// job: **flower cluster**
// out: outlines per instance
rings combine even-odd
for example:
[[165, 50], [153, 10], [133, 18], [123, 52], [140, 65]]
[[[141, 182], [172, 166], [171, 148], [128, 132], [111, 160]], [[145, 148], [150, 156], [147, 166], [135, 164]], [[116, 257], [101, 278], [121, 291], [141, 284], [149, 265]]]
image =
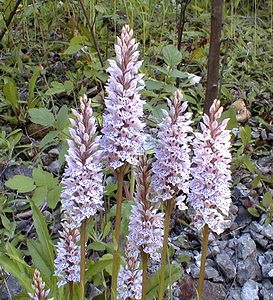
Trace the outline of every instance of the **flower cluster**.
[[62, 208], [69, 216], [71, 228], [78, 228], [83, 220], [95, 215], [98, 210], [102, 208], [102, 199], [103, 191], [101, 165], [100, 160], [101, 152], [99, 149], [99, 144], [100, 136], [95, 136], [96, 128], [95, 119], [93, 116], [92, 108], [90, 106], [90, 102], [85, 95], [80, 100], [81, 114], [74, 110], [72, 110], [76, 118], [77, 119], [69, 119], [73, 127], [69, 131], [72, 140], [68, 141], [69, 147], [68, 154], [66, 157], [67, 165], [62, 182], [66, 186], [62, 193]]
[[79, 244], [80, 238], [80, 234], [78, 229], [71, 229], [70, 224], [66, 221], [62, 222], [63, 229], [60, 233], [60, 239], [57, 245], [57, 256], [55, 260], [55, 275], [61, 279], [58, 283], [58, 287], [62, 286], [71, 281], [76, 282], [80, 282], [80, 248]]
[[57, 245], [57, 257], [55, 260], [55, 275], [61, 279], [57, 286], [63, 285], [70, 281], [79, 281], [80, 277], [80, 270], [79, 266], [80, 260], [79, 232], [78, 229], [81, 225], [82, 221], [95, 215], [98, 210], [102, 208], [102, 199], [103, 191], [101, 165], [100, 161], [101, 155], [99, 148], [99, 141], [100, 137], [96, 135], [96, 126], [89, 100], [85, 95], [80, 99], [80, 105], [81, 111], [79, 114], [76, 110], [72, 110], [76, 119], [70, 119], [72, 126], [69, 131], [72, 140], [68, 140], [69, 149], [66, 158], [67, 163], [62, 182], [66, 186], [62, 193], [62, 209], [66, 215], [62, 225], [64, 230], [60, 233], [61, 238]]
[[[34, 291], [33, 294], [29, 293], [28, 294], [31, 300], [47, 300], [47, 297], [50, 291], [50, 289], [49, 288], [46, 292], [45, 289], [45, 284], [42, 280], [40, 273], [37, 269], [35, 269], [33, 277], [33, 282], [32, 287]], [[48, 300], [50, 300], [49, 298]]]
[[152, 259], [158, 261], [160, 260], [160, 251], [162, 247], [163, 237], [163, 233], [164, 213], [159, 213], [156, 206], [151, 204], [151, 160], [149, 160], [144, 156], [140, 158], [139, 165], [137, 169], [136, 180], [136, 193], [128, 227], [129, 231], [128, 238], [135, 246], [138, 252], [143, 251], [149, 254]]
[[225, 129], [228, 121], [227, 118], [220, 123], [218, 122], [223, 110], [219, 101], [215, 100], [209, 111], [209, 115], [204, 115], [203, 120], [200, 124], [202, 133], [195, 133], [195, 138], [193, 142], [194, 154], [193, 162], [194, 166], [191, 171], [193, 178], [190, 184], [190, 193], [188, 198], [196, 213], [194, 220], [196, 227], [200, 230], [206, 223], [210, 229], [218, 234], [222, 233], [229, 223], [226, 217], [228, 216], [231, 199], [230, 187], [231, 173], [230, 169], [231, 155], [229, 150], [230, 146], [230, 136], [229, 131]]
[[[155, 156], [157, 160], [153, 164], [153, 169], [152, 184], [154, 188], [155, 197], [154, 200], [157, 201], [162, 199], [164, 201], [174, 199], [181, 190], [184, 194], [188, 194], [188, 183], [190, 176], [190, 166], [191, 164], [189, 154], [190, 151], [189, 144], [192, 140], [191, 134], [192, 132], [191, 123], [191, 113], [186, 111], [187, 107], [187, 103], [182, 101], [183, 97], [180, 91], [176, 90], [174, 94], [173, 103], [168, 99], [169, 112], [165, 112], [165, 118], [159, 126], [158, 139], [157, 145], [155, 149]], [[186, 209], [182, 196], [177, 203], [181, 209]]]
[[118, 276], [117, 284], [118, 288], [118, 299], [122, 298], [123, 299], [134, 299], [138, 300], [141, 299], [142, 291], [142, 270], [139, 270], [139, 266], [140, 264], [138, 259], [138, 255], [135, 251], [135, 245], [128, 240], [126, 248], [125, 253], [126, 260], [125, 265], [121, 266]]
[[121, 267], [118, 278], [118, 286], [119, 296], [125, 299], [127, 297], [135, 299], [141, 299], [142, 283], [141, 277], [143, 272], [139, 270], [139, 259], [142, 251], [148, 254], [154, 261], [160, 261], [160, 251], [162, 247], [163, 237], [163, 223], [164, 213], [159, 213], [153, 202], [151, 204], [151, 160], [148, 160], [146, 156], [142, 156], [140, 159], [136, 174], [136, 191], [128, 228], [129, 233], [127, 237], [126, 258], [126, 265]]
[[116, 60], [109, 60], [110, 66], [107, 70], [110, 74], [106, 88], [108, 95], [105, 100], [106, 112], [104, 116], [104, 122], [102, 131], [103, 135], [101, 142], [102, 147], [105, 153], [104, 157], [106, 158], [108, 166], [115, 169], [121, 166], [126, 162], [133, 164], [137, 164], [137, 157], [141, 154], [144, 141], [144, 136], [143, 132], [144, 124], [139, 120], [143, 115], [143, 109], [144, 101], [140, 99], [140, 91], [144, 88], [143, 74], [139, 74], [139, 69], [142, 65], [142, 61], [138, 61], [139, 51], [137, 51], [138, 45], [133, 37], [133, 31], [126, 24], [122, 29], [121, 37], [117, 39], [117, 43], [115, 46]]

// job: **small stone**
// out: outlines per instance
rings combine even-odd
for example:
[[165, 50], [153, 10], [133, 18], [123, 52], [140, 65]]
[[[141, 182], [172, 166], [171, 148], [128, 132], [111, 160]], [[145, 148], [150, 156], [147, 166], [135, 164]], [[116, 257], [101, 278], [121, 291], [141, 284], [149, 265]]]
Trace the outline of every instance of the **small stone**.
[[21, 293], [22, 289], [21, 287], [15, 278], [11, 275], [6, 279], [4, 279], [6, 283], [2, 282], [4, 283], [1, 289], [0, 299], [3, 300], [7, 300], [11, 299], [11, 297], [15, 296]]
[[226, 299], [226, 290], [223, 284], [218, 283], [214, 283], [207, 280], [205, 280], [204, 284], [204, 288], [202, 300], [222, 300]]
[[216, 261], [218, 265], [223, 273], [224, 276], [229, 280], [231, 280], [235, 278], [236, 276], [236, 268], [230, 257], [226, 252], [222, 252], [216, 256]]
[[250, 224], [249, 228], [250, 226], [250, 230], [254, 231], [258, 233], [261, 233], [263, 230], [263, 226], [258, 223], [259, 222], [254, 221]]
[[230, 290], [229, 295], [227, 299], [228, 300], [241, 300], [241, 295], [240, 297], [241, 292], [240, 294], [240, 289], [236, 288], [234, 288]]
[[265, 256], [262, 255], [258, 257], [258, 260], [259, 264], [261, 267], [262, 274], [264, 278], [268, 278], [271, 277], [269, 274], [272, 269], [273, 271], [273, 266], [272, 262], [271, 264], [272, 260], [273, 259], [267, 260]]
[[48, 166], [48, 170], [53, 173], [59, 173], [61, 168], [61, 163], [60, 165], [59, 161], [56, 160], [54, 161]]
[[263, 235], [258, 233], [254, 231], [251, 231], [250, 233], [253, 240], [259, 244], [264, 248], [266, 248], [266, 247], [268, 244], [268, 240], [264, 238], [264, 236]]
[[267, 133], [265, 129], [262, 129], [261, 132], [261, 137], [263, 141], [264, 139], [264, 141], [268, 139]]
[[273, 226], [271, 225], [265, 225], [264, 224], [263, 233], [268, 239], [273, 240]]
[[262, 297], [263, 297], [263, 300], [272, 300], [273, 298], [273, 286], [270, 280], [266, 279], [262, 281], [262, 288], [260, 292]]
[[250, 256], [243, 260], [238, 261], [237, 266], [237, 274], [236, 279], [239, 285], [241, 286], [247, 281], [250, 279], [255, 279], [259, 280], [262, 278], [261, 273], [261, 269], [258, 263], [256, 258], [256, 254], [254, 254]]
[[252, 254], [256, 252], [256, 245], [255, 243], [249, 234], [246, 234], [244, 235], [238, 239], [238, 257], [244, 260]]
[[242, 300], [259, 300], [259, 294], [258, 296], [259, 288], [259, 284], [256, 282], [252, 280], [248, 280], [244, 285], [242, 288], [241, 295]]

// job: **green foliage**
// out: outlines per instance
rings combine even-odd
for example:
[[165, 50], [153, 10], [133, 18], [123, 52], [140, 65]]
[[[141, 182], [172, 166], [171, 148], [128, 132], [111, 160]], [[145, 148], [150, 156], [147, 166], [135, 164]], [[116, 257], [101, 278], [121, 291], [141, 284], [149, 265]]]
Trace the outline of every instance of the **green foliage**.
[[[182, 269], [179, 265], [172, 264], [170, 265], [166, 265], [166, 267], [164, 279], [165, 289], [166, 287], [171, 285], [182, 277], [183, 270]], [[147, 299], [150, 300], [156, 299], [158, 295], [159, 291], [159, 279], [160, 269], [159, 269], [156, 274], [152, 275], [149, 281], [148, 289], [147, 294]]]
[[263, 197], [260, 203], [259, 204], [252, 207], [248, 208], [248, 212], [253, 216], [256, 217], [260, 217], [261, 212], [266, 214], [265, 224], [271, 224], [273, 220], [273, 197], [271, 193], [270, 192], [266, 192]]
[[62, 188], [58, 181], [58, 179], [53, 177], [51, 173], [45, 171], [40, 168], [34, 168], [32, 174], [32, 178], [27, 176], [21, 175], [16, 175], [7, 181], [5, 182], [5, 186], [11, 189], [15, 190], [19, 193], [24, 193], [33, 192], [32, 198], [31, 198], [35, 205], [41, 205], [47, 197], [47, 203], [50, 208], [54, 209], [60, 199], [60, 195]]

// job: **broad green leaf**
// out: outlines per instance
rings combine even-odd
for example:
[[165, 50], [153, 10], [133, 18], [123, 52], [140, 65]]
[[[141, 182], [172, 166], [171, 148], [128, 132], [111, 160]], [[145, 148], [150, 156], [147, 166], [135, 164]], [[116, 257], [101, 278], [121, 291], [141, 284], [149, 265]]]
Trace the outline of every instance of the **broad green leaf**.
[[21, 139], [22, 135], [22, 131], [21, 129], [17, 129], [13, 131], [7, 136], [7, 138], [9, 142], [12, 146], [12, 147], [16, 146], [16, 145]]
[[162, 50], [162, 54], [165, 62], [168, 66], [173, 67], [177, 66], [181, 61], [182, 59], [182, 55], [181, 53], [175, 46], [171, 45], [166, 45]]
[[33, 108], [33, 106], [31, 106], [31, 103], [34, 99], [34, 92], [37, 80], [43, 69], [42, 66], [37, 66], [34, 70], [33, 74], [30, 80], [29, 81], [29, 93], [28, 108]]
[[74, 54], [81, 50], [83, 47], [83, 45], [77, 44], [75, 45], [70, 45], [63, 53], [63, 54], [70, 55]]
[[40, 186], [35, 189], [32, 197], [32, 201], [38, 206], [42, 204], [44, 202], [47, 195], [47, 187], [45, 186]]
[[12, 78], [10, 78], [6, 79], [7, 82], [5, 83], [3, 87], [3, 91], [6, 101], [14, 108], [18, 108], [19, 106], [19, 96], [17, 88], [15, 82]]
[[66, 91], [66, 90], [65, 86], [62, 83], [54, 81], [50, 83], [52, 87], [48, 89], [46, 93], [44, 94], [48, 96], [58, 94]]
[[250, 160], [247, 156], [243, 156], [242, 161], [249, 171], [253, 173], [256, 173], [256, 168], [255, 166]]
[[87, 262], [86, 281], [91, 281], [93, 277], [97, 274], [101, 272], [105, 269], [110, 265], [112, 264], [113, 258], [111, 254], [107, 254], [102, 257], [97, 261], [89, 261]]
[[188, 75], [187, 74], [176, 69], [174, 70], [172, 70], [169, 74], [170, 77], [178, 78], [182, 78], [183, 79], [188, 78]]
[[60, 109], [56, 117], [56, 121], [55, 126], [59, 131], [61, 131], [65, 128], [68, 123], [68, 107], [65, 105], [63, 105]]
[[60, 186], [56, 186], [56, 187], [49, 191], [48, 194], [48, 204], [49, 208], [54, 209], [60, 200], [60, 196], [62, 189], [62, 187]]
[[221, 121], [225, 119], [229, 119], [228, 126], [227, 124], [227, 129], [230, 130], [234, 128], [238, 127], [238, 122], [237, 122], [235, 109], [232, 107], [229, 108], [229, 109], [223, 112], [223, 114], [222, 114], [220, 119]]
[[256, 207], [251, 207], [247, 209], [250, 214], [255, 217], [260, 217], [260, 214]]
[[[167, 288], [167, 286], [172, 284], [176, 281], [180, 279], [182, 276], [183, 270], [180, 266], [173, 264], [166, 266], [164, 277], [165, 278], [164, 283], [164, 287]], [[160, 268], [157, 273], [150, 277], [148, 287], [146, 298], [148, 300], [158, 299], [159, 287], [159, 276]]]
[[54, 187], [58, 184], [58, 179], [56, 178], [50, 173], [41, 169], [42, 168], [34, 168], [32, 174], [32, 176], [37, 187], [38, 186], [45, 186], [49, 189], [53, 188]]
[[48, 109], [44, 108], [31, 108], [33, 109], [29, 109], [28, 112], [30, 116], [30, 118], [33, 123], [48, 127], [50, 127], [54, 125], [55, 119], [53, 113], [51, 113]]
[[33, 179], [27, 176], [21, 175], [16, 175], [13, 177], [5, 182], [5, 186], [11, 189], [17, 190], [17, 192], [22, 193], [30, 192], [34, 190], [36, 186], [35, 187], [34, 181]]
[[41, 243], [42, 255], [47, 258], [48, 262], [48, 265], [53, 275], [54, 269], [54, 263], [53, 246], [52, 244], [44, 217], [38, 208], [31, 199], [30, 201], [33, 214], [34, 227], [35, 227], [38, 237], [39, 242]]
[[52, 142], [56, 139], [57, 136], [58, 138], [59, 132], [57, 131], [50, 131], [50, 132], [45, 135], [47, 136], [43, 136], [45, 137], [40, 141], [40, 143], [39, 147], [42, 148], [46, 146]]
[[151, 90], [159, 90], [163, 88], [164, 87], [164, 83], [160, 81], [154, 80], [148, 80], [144, 83], [146, 84], [146, 89]]
[[48, 265], [48, 261], [47, 256], [44, 256], [41, 247], [41, 243], [37, 242], [39, 241], [31, 240], [27, 240], [27, 245], [29, 253], [31, 256], [32, 262], [35, 267], [36, 268], [41, 272], [43, 280], [46, 280], [45, 276], [49, 278], [52, 275], [50, 267]]
[[10, 220], [3, 214], [1, 214], [1, 220], [2, 224], [6, 230], [7, 229], [9, 231], [11, 231], [12, 228]]
[[257, 187], [259, 184], [261, 180], [261, 177], [259, 175], [255, 176], [256, 177], [252, 180], [251, 184], [252, 188], [257, 188]]
[[95, 242], [93, 242], [89, 245], [90, 249], [97, 251], [103, 251], [105, 250], [107, 245], [105, 245], [107, 244], [99, 241]]
[[273, 202], [272, 196], [270, 192], [266, 192], [263, 197], [262, 202], [262, 203], [265, 208], [269, 208], [270, 206]]

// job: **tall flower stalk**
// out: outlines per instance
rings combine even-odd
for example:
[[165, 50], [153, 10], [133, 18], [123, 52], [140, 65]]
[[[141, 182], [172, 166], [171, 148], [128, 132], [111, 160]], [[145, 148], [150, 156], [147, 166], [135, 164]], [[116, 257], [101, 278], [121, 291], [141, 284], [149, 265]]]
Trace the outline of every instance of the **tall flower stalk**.
[[230, 137], [229, 130], [225, 130], [228, 120], [219, 121], [223, 110], [219, 100], [215, 100], [209, 111], [209, 115], [204, 115], [203, 120], [200, 124], [202, 133], [195, 133], [195, 138], [193, 142], [194, 156], [193, 161], [194, 167], [191, 168], [191, 173], [193, 178], [190, 184], [190, 191], [188, 199], [195, 211], [194, 222], [196, 229], [203, 229], [203, 238], [201, 264], [198, 288], [198, 293], [200, 300], [202, 299], [203, 286], [205, 270], [205, 266], [208, 238], [210, 230], [219, 235], [229, 226], [230, 222], [228, 218], [231, 199], [230, 186], [231, 176], [230, 165], [231, 161], [230, 146]]
[[191, 113], [186, 112], [187, 107], [187, 103], [182, 101], [183, 97], [180, 91], [176, 90], [174, 94], [173, 101], [168, 100], [169, 112], [165, 112], [165, 118], [159, 126], [158, 139], [157, 145], [155, 149], [155, 154], [156, 160], [153, 165], [153, 171], [152, 182], [154, 189], [154, 196], [156, 201], [163, 200], [165, 207], [164, 234], [163, 246], [161, 262], [159, 300], [162, 300], [164, 295], [164, 277], [167, 253], [168, 245], [169, 226], [172, 211], [176, 203], [181, 210], [186, 209], [185, 201], [185, 194], [187, 194], [189, 189], [188, 185], [188, 181], [190, 177], [190, 164], [191, 166], [189, 155], [190, 150], [189, 145], [192, 139], [190, 135], [192, 131], [191, 125]]
[[[121, 268], [119, 275], [119, 282], [118, 289], [120, 298], [126, 295], [126, 291], [130, 290], [130, 296], [126, 296], [134, 299], [145, 299], [147, 290], [148, 276], [148, 270], [147, 270], [150, 259], [160, 262], [160, 252], [162, 247], [163, 235], [163, 220], [164, 214], [158, 212], [157, 204], [151, 201], [151, 160], [148, 160], [146, 156], [141, 156], [136, 172], [136, 191], [128, 228], [126, 259], [127, 264]], [[130, 270], [131, 274], [135, 274], [136, 270], [135, 266], [138, 265], [138, 260], [142, 260], [142, 288], [141, 286], [141, 281], [132, 281], [129, 285], [128, 278], [128, 271]], [[128, 263], [134, 261], [134, 264]], [[140, 286], [137, 287], [137, 282]]]
[[[72, 127], [68, 130], [71, 138], [68, 142], [69, 148], [66, 158], [67, 164], [62, 182], [66, 186], [62, 193], [62, 209], [65, 213], [67, 222], [64, 226], [72, 231], [80, 228], [80, 300], [84, 300], [85, 282], [85, 268], [86, 228], [88, 220], [97, 213], [97, 211], [102, 209], [102, 197], [103, 193], [102, 178], [102, 167], [100, 162], [101, 156], [101, 152], [99, 149], [99, 144], [100, 136], [96, 136], [96, 124], [91, 105], [85, 94], [80, 100], [80, 113], [72, 109], [75, 119], [70, 119]], [[70, 288], [71, 292], [74, 289]]]
[[102, 130], [103, 136], [101, 141], [101, 145], [104, 151], [104, 157], [107, 166], [115, 170], [118, 183], [115, 231], [114, 237], [117, 248], [114, 253], [114, 260], [112, 274], [112, 299], [116, 299], [117, 281], [117, 277], [120, 263], [119, 256], [120, 227], [121, 217], [123, 181], [124, 175], [131, 164], [133, 165], [137, 164], [137, 158], [142, 152], [142, 146], [144, 142], [144, 137], [143, 130], [144, 124], [139, 120], [143, 115], [143, 109], [144, 101], [140, 99], [140, 91], [144, 88], [143, 75], [138, 72], [143, 62], [138, 61], [139, 51], [137, 51], [138, 45], [133, 37], [133, 31], [126, 24], [122, 29], [121, 36], [117, 38], [117, 42], [115, 46], [116, 60], [109, 60], [110, 66], [107, 70], [110, 74], [106, 88], [107, 96], [105, 100], [105, 108], [104, 121]]

